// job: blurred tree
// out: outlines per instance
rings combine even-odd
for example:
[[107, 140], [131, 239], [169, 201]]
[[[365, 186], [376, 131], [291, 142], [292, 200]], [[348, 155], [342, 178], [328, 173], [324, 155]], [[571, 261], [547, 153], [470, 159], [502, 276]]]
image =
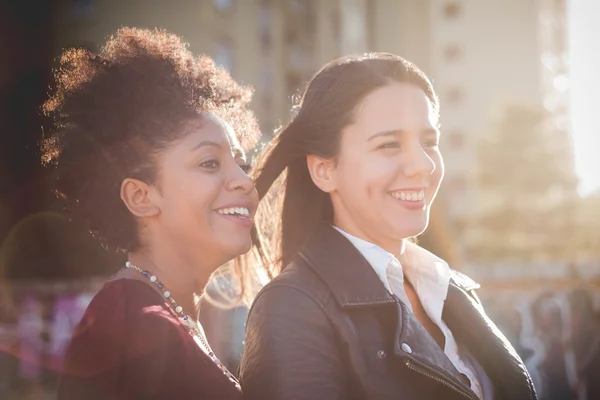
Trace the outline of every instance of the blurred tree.
[[462, 262], [457, 247], [456, 238], [447, 220], [444, 210], [444, 198], [438, 198], [433, 204], [431, 212], [429, 225], [427, 229], [417, 240], [418, 244], [446, 261], [454, 269], [460, 270]]
[[[564, 233], [560, 241], [562, 245], [561, 247], [565, 247], [571, 259], [585, 261], [600, 260], [600, 193], [599, 193], [582, 198], [578, 198], [561, 205], [547, 214], [547, 219], [553, 221], [557, 229]], [[573, 215], [572, 220], [561, 218], [564, 215]]]
[[47, 281], [56, 280], [72, 280], [108, 276], [116, 271], [123, 263], [122, 256], [109, 253], [100, 246], [83, 227], [74, 222], [69, 221], [64, 215], [52, 212], [43, 212], [27, 216], [17, 223], [3, 241], [0, 247], [0, 277], [9, 280], [43, 280]]
[[484, 137], [479, 146], [478, 186], [481, 194], [479, 208], [470, 221], [473, 227], [467, 249], [470, 258], [483, 261], [510, 259], [531, 260], [564, 258], [560, 246], [567, 232], [571, 231], [575, 218], [574, 210], [562, 205], [576, 197], [577, 182], [572, 165], [567, 133], [556, 128], [548, 128], [547, 115], [542, 111], [515, 106], [506, 107], [503, 117], [490, 134]]

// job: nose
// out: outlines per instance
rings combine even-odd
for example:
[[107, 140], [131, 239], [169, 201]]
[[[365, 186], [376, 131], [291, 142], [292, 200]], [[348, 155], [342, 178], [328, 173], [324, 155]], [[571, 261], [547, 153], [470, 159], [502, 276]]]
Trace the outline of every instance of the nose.
[[236, 165], [232, 174], [230, 178], [227, 183], [227, 190], [232, 191], [237, 191], [241, 192], [245, 194], [251, 193], [254, 189], [254, 182], [248, 174], [242, 170], [242, 168]]
[[404, 169], [407, 176], [424, 177], [433, 174], [437, 166], [434, 160], [430, 156], [420, 143], [419, 144], [412, 146], [409, 152], [408, 152]]

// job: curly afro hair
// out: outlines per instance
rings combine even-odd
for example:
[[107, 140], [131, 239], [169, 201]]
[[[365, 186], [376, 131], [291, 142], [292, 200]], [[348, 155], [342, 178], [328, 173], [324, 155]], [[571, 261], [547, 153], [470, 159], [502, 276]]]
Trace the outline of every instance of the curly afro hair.
[[131, 28], [123, 28], [110, 38], [97, 55], [83, 49], [69, 49], [62, 54], [59, 67], [55, 71], [55, 93], [43, 104], [43, 112], [53, 120], [51, 133], [42, 138], [42, 162], [53, 168], [52, 187], [59, 196], [65, 199], [67, 208], [74, 217], [82, 218], [94, 236], [109, 250], [121, 252], [130, 251], [138, 247], [136, 221], [120, 199], [120, 187], [123, 179], [130, 177], [151, 182], [158, 176], [153, 158], [170, 144], [186, 134], [186, 125], [201, 118], [203, 112], [209, 112], [222, 118], [233, 127], [243, 147], [248, 149], [255, 145], [260, 135], [256, 118], [248, 108], [252, 93], [251, 89], [238, 85], [225, 70], [220, 68], [207, 56], [194, 57], [179, 37], [161, 30], [146, 30]]

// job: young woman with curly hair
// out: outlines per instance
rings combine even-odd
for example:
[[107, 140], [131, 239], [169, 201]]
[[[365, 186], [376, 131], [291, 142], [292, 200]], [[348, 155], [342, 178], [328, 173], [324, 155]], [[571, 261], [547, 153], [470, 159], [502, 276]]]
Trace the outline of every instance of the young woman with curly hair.
[[165, 32], [123, 28], [110, 38], [97, 56], [85, 50], [71, 49], [63, 54], [55, 77], [56, 91], [44, 105], [44, 111], [54, 119], [54, 130], [43, 140], [43, 160], [52, 167], [56, 192], [64, 198], [73, 216], [83, 218], [94, 235], [109, 249], [127, 253], [128, 261], [125, 268], [103, 286], [92, 301], [74, 335], [66, 355], [58, 392], [59, 399], [131, 399], [136, 398], [171, 399], [236, 399], [242, 396], [237, 381], [212, 352], [198, 319], [199, 298], [211, 274], [220, 266], [251, 248], [251, 229], [258, 199], [252, 180], [247, 176], [244, 150], [257, 142], [259, 132], [255, 118], [247, 107], [251, 97], [251, 90], [240, 86], [208, 57], [195, 58], [177, 36]]

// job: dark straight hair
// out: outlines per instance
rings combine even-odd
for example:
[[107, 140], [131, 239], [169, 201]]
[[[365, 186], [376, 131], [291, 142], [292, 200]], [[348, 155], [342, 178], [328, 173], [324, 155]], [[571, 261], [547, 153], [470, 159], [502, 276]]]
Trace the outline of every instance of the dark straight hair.
[[435, 113], [439, 113], [439, 101], [427, 76], [415, 65], [399, 56], [387, 53], [368, 53], [360, 56], [348, 56], [333, 61], [324, 66], [309, 82], [298, 103], [292, 110], [292, 117], [267, 147], [260, 158], [256, 170], [256, 187], [263, 202], [257, 221], [255, 235], [255, 244], [262, 262], [268, 263], [273, 274], [288, 265], [321, 223], [331, 223], [333, 219], [332, 203], [328, 194], [322, 191], [313, 183], [307, 167], [307, 155], [313, 155], [333, 160], [338, 154], [342, 129], [353, 122], [354, 112], [357, 106], [365, 96], [379, 88], [394, 82], [413, 84], [423, 90], [433, 106]]

